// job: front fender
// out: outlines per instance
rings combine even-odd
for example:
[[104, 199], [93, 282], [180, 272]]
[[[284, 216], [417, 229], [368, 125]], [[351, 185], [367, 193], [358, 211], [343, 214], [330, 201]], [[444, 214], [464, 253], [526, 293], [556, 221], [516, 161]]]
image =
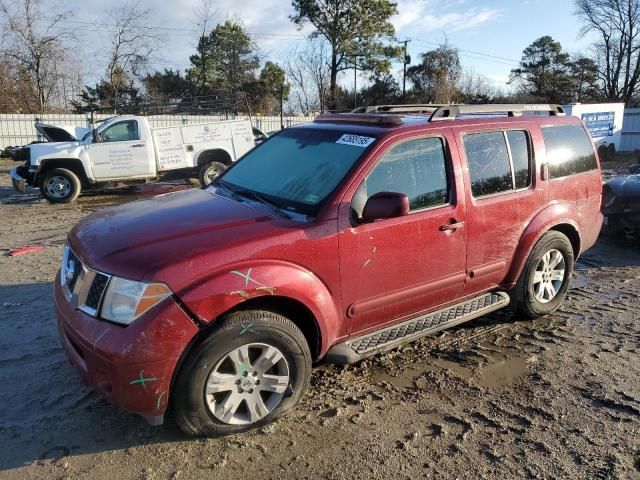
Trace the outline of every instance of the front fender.
[[251, 299], [268, 296], [283, 297], [295, 300], [306, 306], [316, 319], [321, 336], [321, 356], [334, 343], [340, 332], [340, 319], [330, 290], [317, 276], [299, 266], [280, 261], [258, 261], [250, 263], [245, 263], [228, 268], [208, 279], [177, 294], [190, 311], [203, 323], [211, 323], [228, 311]]
[[[505, 280], [504, 284], [508, 286], [514, 285], [517, 281], [531, 252], [537, 243], [546, 232], [559, 226], [566, 226], [573, 229], [578, 238], [582, 238], [582, 232], [578, 222], [579, 218], [577, 209], [571, 203], [558, 202], [550, 205], [537, 214], [529, 223], [525, 229], [520, 239], [518, 247], [514, 255], [509, 272]], [[575, 252], [576, 259], [580, 252]]]

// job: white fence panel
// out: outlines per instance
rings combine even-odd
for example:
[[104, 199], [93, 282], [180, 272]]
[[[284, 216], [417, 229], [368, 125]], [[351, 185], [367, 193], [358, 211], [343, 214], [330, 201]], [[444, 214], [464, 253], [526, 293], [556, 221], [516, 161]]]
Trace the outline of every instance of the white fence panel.
[[623, 130], [620, 150], [634, 152], [632, 151], [640, 150], [640, 108], [625, 110]]
[[[35, 124], [40, 123], [89, 128], [91, 117], [86, 114], [0, 114], [0, 149], [10, 146], [24, 145], [34, 141], [45, 140], [38, 135]], [[201, 123], [207, 123], [226, 119], [225, 115], [157, 115], [146, 117], [153, 128]], [[281, 118], [277, 116], [252, 116], [254, 126], [267, 133], [280, 130], [281, 126]], [[285, 128], [297, 124], [313, 121], [314, 117], [293, 116], [283, 118]], [[99, 114], [94, 116], [95, 121], [104, 120], [113, 116], [108, 114]], [[247, 119], [247, 116], [238, 116], [237, 119]]]

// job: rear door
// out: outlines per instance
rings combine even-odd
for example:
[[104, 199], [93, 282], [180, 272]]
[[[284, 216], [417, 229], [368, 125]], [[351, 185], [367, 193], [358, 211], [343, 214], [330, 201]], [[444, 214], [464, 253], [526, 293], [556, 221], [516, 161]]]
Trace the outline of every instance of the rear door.
[[468, 276], [464, 292], [465, 296], [494, 288], [502, 283], [508, 271], [517, 246], [527, 224], [546, 203], [547, 192], [538, 174], [534, 144], [541, 148], [540, 132], [534, 124], [511, 122], [507, 129], [503, 125], [475, 127], [461, 127], [455, 129], [461, 156], [464, 160], [466, 185], [468, 246], [467, 251], [467, 270]]
[[[404, 319], [458, 298], [464, 286], [466, 253], [465, 205], [458, 164], [452, 161], [450, 148], [451, 140], [450, 130], [443, 130], [434, 134], [397, 140], [373, 160], [365, 177], [353, 185], [340, 209], [340, 224], [339, 247], [341, 279], [345, 316], [351, 320], [351, 334], [362, 332]], [[362, 224], [358, 219], [368, 197], [382, 191], [404, 193], [409, 197], [411, 212], [408, 216]]]
[[124, 119], [111, 124], [99, 132], [97, 143], [93, 143], [88, 146], [94, 177], [98, 180], [121, 179], [140, 177], [150, 177], [156, 174], [155, 156], [153, 142], [146, 131], [136, 119]]

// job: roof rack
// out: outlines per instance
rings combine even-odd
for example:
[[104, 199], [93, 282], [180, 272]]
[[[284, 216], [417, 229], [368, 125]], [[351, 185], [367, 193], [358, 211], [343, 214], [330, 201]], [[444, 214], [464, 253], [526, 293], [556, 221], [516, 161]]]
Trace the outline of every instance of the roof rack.
[[381, 105], [365, 106], [354, 109], [351, 113], [363, 114], [380, 113], [395, 113], [400, 114], [404, 113], [421, 114], [431, 114], [442, 107], [448, 106], [451, 104], [401, 104], [399, 105]]
[[382, 126], [385, 125], [398, 125], [402, 123], [402, 117], [398, 115], [388, 115], [372, 113], [334, 113], [330, 114], [323, 114], [316, 117], [314, 122], [319, 123], [325, 122], [330, 123], [357, 123]]
[[521, 116], [525, 113], [530, 112], [545, 112], [552, 116], [566, 115], [562, 106], [553, 104], [487, 104], [485, 105], [448, 105], [442, 106], [435, 110], [431, 116], [430, 121], [454, 120], [463, 115], [493, 114], [500, 113], [505, 113], [511, 117]]

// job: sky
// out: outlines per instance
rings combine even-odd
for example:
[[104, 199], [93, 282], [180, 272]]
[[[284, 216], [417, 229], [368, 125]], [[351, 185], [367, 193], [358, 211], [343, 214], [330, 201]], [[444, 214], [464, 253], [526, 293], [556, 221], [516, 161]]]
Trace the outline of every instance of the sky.
[[[419, 62], [420, 53], [430, 50], [447, 39], [449, 44], [459, 49], [463, 68], [485, 76], [499, 86], [505, 86], [511, 69], [516, 67], [524, 49], [538, 37], [548, 35], [561, 42], [565, 50], [573, 53], [590, 51], [590, 40], [580, 36], [580, 25], [574, 13], [573, 0], [397, 0], [399, 13], [392, 18], [398, 40], [410, 40], [409, 51], [414, 64]], [[269, 60], [282, 62], [296, 45], [302, 43], [311, 30], [309, 26], [301, 31], [288, 19], [292, 9], [290, 0], [215, 0], [217, 19], [234, 18], [240, 19], [252, 34], [262, 53], [263, 61]], [[189, 56], [195, 49], [197, 34], [194, 12], [202, 0], [138, 0], [137, 4], [152, 11], [150, 26], [157, 26], [165, 39], [155, 66], [184, 70], [189, 64]], [[92, 59], [87, 65], [85, 76], [86, 81], [95, 81], [100, 76], [101, 62], [100, 49], [107, 27], [99, 25], [108, 22], [104, 11], [124, 4], [126, 0], [102, 0], [98, 9], [95, 3], [84, 0], [67, 0], [65, 4], [75, 12], [74, 19], [82, 57]], [[349, 74], [341, 80], [345, 86], [352, 87], [353, 79]], [[399, 75], [401, 64], [394, 67], [394, 73]]]

